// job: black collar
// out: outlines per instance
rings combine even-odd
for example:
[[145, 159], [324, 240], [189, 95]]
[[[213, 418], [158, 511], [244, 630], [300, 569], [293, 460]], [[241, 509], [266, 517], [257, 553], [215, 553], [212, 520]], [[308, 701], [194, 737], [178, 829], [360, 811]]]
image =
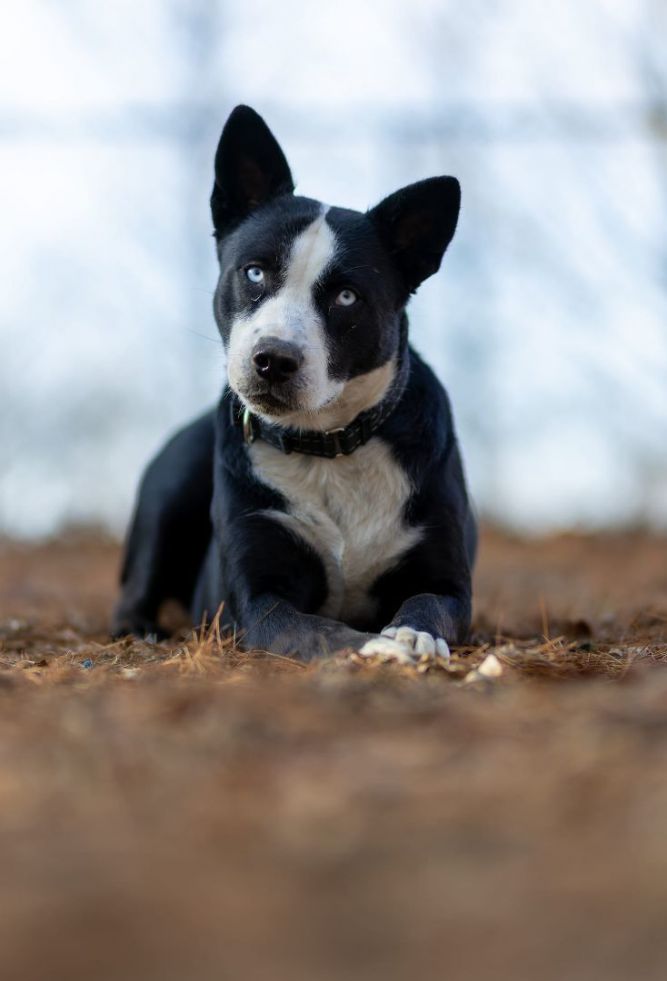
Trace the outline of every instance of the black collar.
[[362, 412], [347, 426], [327, 431], [308, 430], [285, 428], [266, 422], [246, 409], [233, 392], [231, 399], [231, 416], [233, 424], [241, 427], [245, 444], [250, 445], [258, 438], [287, 454], [294, 452], [331, 459], [352, 453], [367, 442], [393, 412], [401, 398], [406, 386], [408, 370], [408, 356], [406, 351], [399, 363], [396, 375], [389, 390], [383, 399], [373, 407]]

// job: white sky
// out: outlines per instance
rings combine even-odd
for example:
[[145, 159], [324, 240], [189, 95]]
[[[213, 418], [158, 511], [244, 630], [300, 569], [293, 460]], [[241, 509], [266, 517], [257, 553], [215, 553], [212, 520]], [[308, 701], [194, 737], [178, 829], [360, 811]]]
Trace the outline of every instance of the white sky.
[[[140, 467], [168, 431], [214, 399], [224, 374], [209, 306], [215, 275], [207, 209], [213, 150], [223, 116], [239, 100], [263, 110], [284, 144], [302, 192], [348, 206], [365, 207], [402, 184], [438, 172], [455, 173], [462, 181], [464, 205], [459, 230], [440, 276], [426, 285], [413, 306], [413, 338], [448, 384], [454, 400], [474, 494], [484, 510], [526, 529], [645, 520], [667, 525], [665, 220], [667, 189], [665, 146], [646, 139], [636, 112], [646, 95], [645, 58], [666, 64], [667, 15], [660, 4], [627, 0], [545, 3], [430, 0], [294, 5], [294, 16], [269, 1], [223, 4], [200, 0], [117, 2], [23, 0], [5, 4], [0, 42], [0, 157], [5, 193], [0, 238], [3, 275], [0, 437], [8, 451], [0, 468], [0, 528], [21, 534], [47, 534], [66, 521], [88, 520], [124, 526]], [[466, 116], [457, 117], [458, 137], [407, 142], [401, 136], [401, 121], [449, 116], [461, 105], [472, 107], [497, 135], [491, 140], [465, 137]], [[619, 126], [619, 139], [569, 139], [558, 115], [564, 105]], [[511, 136], [516, 111], [531, 112], [555, 135]], [[206, 133], [194, 116], [203, 108]]]

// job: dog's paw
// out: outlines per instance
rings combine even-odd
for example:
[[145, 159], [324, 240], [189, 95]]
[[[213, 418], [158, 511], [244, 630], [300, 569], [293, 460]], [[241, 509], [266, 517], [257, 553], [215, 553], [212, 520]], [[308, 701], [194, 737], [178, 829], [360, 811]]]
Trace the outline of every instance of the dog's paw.
[[390, 638], [381, 635], [369, 641], [360, 649], [359, 654], [364, 657], [374, 657], [384, 662], [394, 662], [404, 664], [411, 664], [415, 663], [415, 659], [409, 651], [404, 648], [401, 644]]
[[449, 658], [450, 654], [447, 642], [442, 638], [436, 637], [425, 631], [419, 631], [407, 626], [400, 627], [389, 627], [382, 631], [382, 636], [393, 639], [409, 652], [418, 658], [423, 655]]
[[448, 659], [450, 655], [449, 648], [445, 640], [439, 637], [434, 637], [430, 633], [403, 626], [398, 628], [389, 627], [382, 631], [380, 636], [369, 641], [362, 647], [359, 653], [365, 657], [377, 657], [383, 661], [393, 661], [404, 664], [413, 664], [419, 662], [422, 657]]

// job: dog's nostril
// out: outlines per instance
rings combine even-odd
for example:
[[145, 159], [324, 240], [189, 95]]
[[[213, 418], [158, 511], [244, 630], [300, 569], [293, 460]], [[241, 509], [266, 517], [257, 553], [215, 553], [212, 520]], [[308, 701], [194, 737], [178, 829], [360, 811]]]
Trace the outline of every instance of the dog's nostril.
[[261, 372], [268, 371], [271, 365], [271, 360], [269, 355], [264, 352], [258, 352], [253, 358], [256, 368]]
[[297, 372], [302, 362], [302, 356], [299, 348], [288, 342], [276, 340], [272, 343], [262, 342], [255, 349], [252, 356], [252, 361], [259, 376], [271, 382], [284, 382]]

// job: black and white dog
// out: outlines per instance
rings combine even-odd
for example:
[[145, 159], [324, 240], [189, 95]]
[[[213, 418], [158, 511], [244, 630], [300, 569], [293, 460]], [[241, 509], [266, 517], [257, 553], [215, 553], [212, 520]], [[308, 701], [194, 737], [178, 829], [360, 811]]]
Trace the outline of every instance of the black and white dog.
[[251, 109], [240, 105], [228, 118], [217, 149], [211, 205], [220, 269], [213, 307], [227, 356], [229, 381], [218, 407], [177, 434], [150, 465], [143, 478], [122, 573], [122, 595], [114, 614], [114, 635], [155, 633], [160, 604], [169, 597], [182, 601], [200, 624], [222, 607], [222, 623], [235, 628], [242, 645], [307, 659], [345, 647], [402, 661], [426, 653], [448, 655], [448, 645], [465, 639], [471, 617], [471, 570], [477, 539], [447, 395], [433, 373], [408, 345], [406, 303], [419, 285], [437, 271], [457, 224], [461, 189], [452, 176], [427, 179], [398, 191], [364, 214], [295, 195], [293, 180], [283, 152], [263, 120]]

